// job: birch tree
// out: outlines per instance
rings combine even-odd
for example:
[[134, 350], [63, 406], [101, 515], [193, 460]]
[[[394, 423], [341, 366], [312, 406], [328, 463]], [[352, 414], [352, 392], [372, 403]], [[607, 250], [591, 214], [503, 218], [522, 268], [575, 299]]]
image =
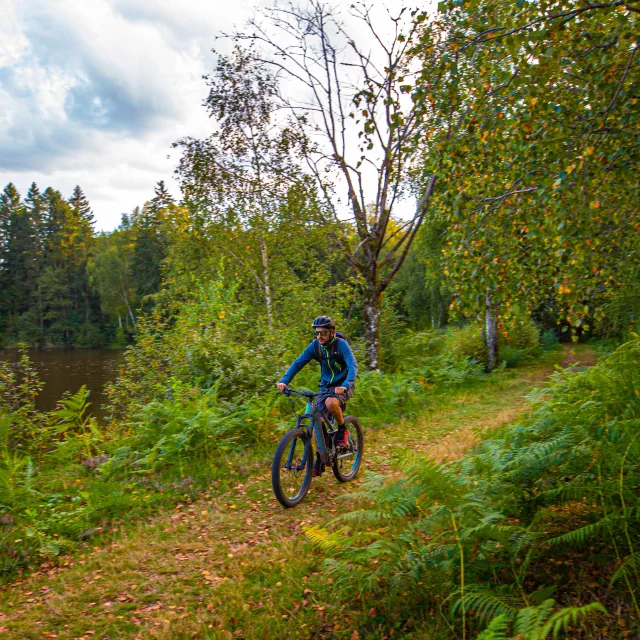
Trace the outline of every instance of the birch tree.
[[218, 129], [205, 139], [184, 138], [175, 145], [184, 149], [178, 171], [186, 201], [209, 215], [216, 222], [222, 222], [227, 229], [237, 229], [243, 237], [250, 235], [255, 238], [257, 262], [241, 248], [222, 240], [220, 249], [246, 272], [250, 273], [263, 296], [265, 313], [269, 328], [275, 323], [269, 236], [282, 223], [281, 216], [290, 188], [304, 184], [297, 157], [305, 139], [276, 115], [277, 80], [267, 69], [256, 64], [247, 50], [237, 46], [231, 56], [220, 56], [214, 75], [206, 77], [211, 90], [205, 103], [210, 116], [216, 121]]
[[[622, 265], [639, 264], [633, 241], [638, 231], [638, 182], [639, 141], [637, 8], [625, 2], [585, 3], [574, 0], [523, 4], [517, 12], [508, 0], [488, 4], [480, 0], [461, 3], [443, 1], [431, 28], [422, 31], [416, 53], [425, 57], [421, 82], [426, 88], [436, 74], [444, 79], [438, 87], [425, 89], [422, 100], [434, 111], [424, 137], [425, 183], [436, 166], [444, 176], [434, 195], [433, 213], [447, 229], [442, 261], [454, 294], [453, 312], [467, 317], [484, 314], [491, 366], [498, 364], [497, 337], [499, 326], [507, 330], [513, 308], [552, 308], [563, 331], [581, 333], [602, 324], [624, 278]], [[439, 52], [440, 67], [433, 67], [433, 51]]]
[[384, 11], [381, 21], [375, 18], [370, 7], [361, 3], [353, 4], [345, 15], [321, 2], [313, 1], [302, 6], [292, 5], [268, 10], [250, 24], [250, 29], [234, 36], [237, 41], [255, 44], [255, 60], [273, 69], [280, 79], [279, 105], [288, 112], [295, 127], [310, 142], [303, 149], [306, 168], [316, 181], [332, 221], [356, 231], [353, 242], [348, 233], [336, 234], [336, 240], [362, 282], [362, 311], [366, 343], [366, 365], [377, 370], [380, 362], [380, 319], [384, 292], [403, 264], [428, 209], [436, 174], [427, 179], [425, 188], [416, 194], [416, 206], [392, 234], [387, 231], [403, 195], [407, 194], [423, 113], [412, 97], [412, 57], [409, 53], [420, 24], [427, 16], [403, 10], [396, 15]]

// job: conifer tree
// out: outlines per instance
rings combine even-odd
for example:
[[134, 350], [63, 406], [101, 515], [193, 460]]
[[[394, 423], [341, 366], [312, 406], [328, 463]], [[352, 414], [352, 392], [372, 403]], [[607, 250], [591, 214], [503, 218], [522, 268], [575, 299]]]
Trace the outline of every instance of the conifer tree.
[[175, 205], [175, 200], [167, 190], [164, 181], [159, 181], [155, 188], [155, 197], [134, 215], [137, 231], [134, 253], [132, 263], [136, 281], [136, 292], [139, 298], [143, 299], [154, 294], [160, 289], [161, 281], [161, 264], [166, 256], [166, 244], [162, 230], [162, 224], [168, 210]]
[[25, 204], [29, 217], [36, 246], [36, 257], [33, 266], [34, 276], [33, 274], [34, 281], [32, 307], [32, 312], [37, 318], [39, 328], [38, 335], [39, 341], [42, 341], [44, 334], [44, 321], [41, 284], [41, 277], [44, 266], [44, 253], [45, 229], [44, 224], [46, 209], [46, 203], [44, 198], [35, 182], [33, 182], [28, 191], [25, 200]]

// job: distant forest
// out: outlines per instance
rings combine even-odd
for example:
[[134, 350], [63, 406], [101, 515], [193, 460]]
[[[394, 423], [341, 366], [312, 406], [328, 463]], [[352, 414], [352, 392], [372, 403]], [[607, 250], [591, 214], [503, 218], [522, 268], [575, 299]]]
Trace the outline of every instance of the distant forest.
[[24, 198], [10, 182], [0, 196], [0, 346], [9, 347], [24, 343], [34, 346], [76, 346], [80, 347], [123, 346], [132, 340], [136, 332], [136, 318], [140, 310], [153, 305], [153, 297], [160, 288], [160, 265], [165, 255], [165, 242], [160, 222], [161, 214], [175, 203], [162, 181], [157, 184], [154, 197], [141, 208], [136, 207], [130, 215], [125, 214], [118, 229], [108, 234], [94, 232], [94, 218], [91, 205], [79, 185], [68, 199], [51, 186], [42, 192], [34, 182]]

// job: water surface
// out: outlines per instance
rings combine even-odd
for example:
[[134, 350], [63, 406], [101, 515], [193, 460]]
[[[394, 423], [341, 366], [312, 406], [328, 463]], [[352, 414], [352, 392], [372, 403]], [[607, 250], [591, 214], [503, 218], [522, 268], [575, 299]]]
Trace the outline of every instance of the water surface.
[[[104, 414], [100, 407], [107, 401], [104, 389], [106, 383], [115, 379], [117, 368], [124, 356], [124, 350], [102, 349], [57, 349], [53, 350], [29, 350], [28, 354], [45, 386], [36, 400], [36, 407], [42, 411], [53, 410], [65, 391], [75, 393], [84, 383], [90, 391], [91, 412], [99, 418]], [[19, 357], [17, 350], [0, 350], [0, 360], [16, 361]]]

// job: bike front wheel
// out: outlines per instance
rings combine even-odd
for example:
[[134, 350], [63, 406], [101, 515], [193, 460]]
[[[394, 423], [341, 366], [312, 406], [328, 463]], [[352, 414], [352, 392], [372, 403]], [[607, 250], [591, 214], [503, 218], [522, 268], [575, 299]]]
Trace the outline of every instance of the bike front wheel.
[[339, 447], [333, 468], [333, 472], [336, 478], [340, 482], [347, 482], [353, 480], [356, 476], [361, 465], [364, 446], [363, 430], [357, 418], [353, 416], [347, 416], [345, 419], [345, 425], [349, 432], [349, 438], [347, 447]]
[[282, 438], [276, 450], [272, 465], [272, 485], [274, 494], [280, 503], [287, 508], [294, 507], [302, 501], [308, 492], [311, 483], [313, 470], [313, 451], [309, 436], [305, 429], [298, 428], [290, 431]]

